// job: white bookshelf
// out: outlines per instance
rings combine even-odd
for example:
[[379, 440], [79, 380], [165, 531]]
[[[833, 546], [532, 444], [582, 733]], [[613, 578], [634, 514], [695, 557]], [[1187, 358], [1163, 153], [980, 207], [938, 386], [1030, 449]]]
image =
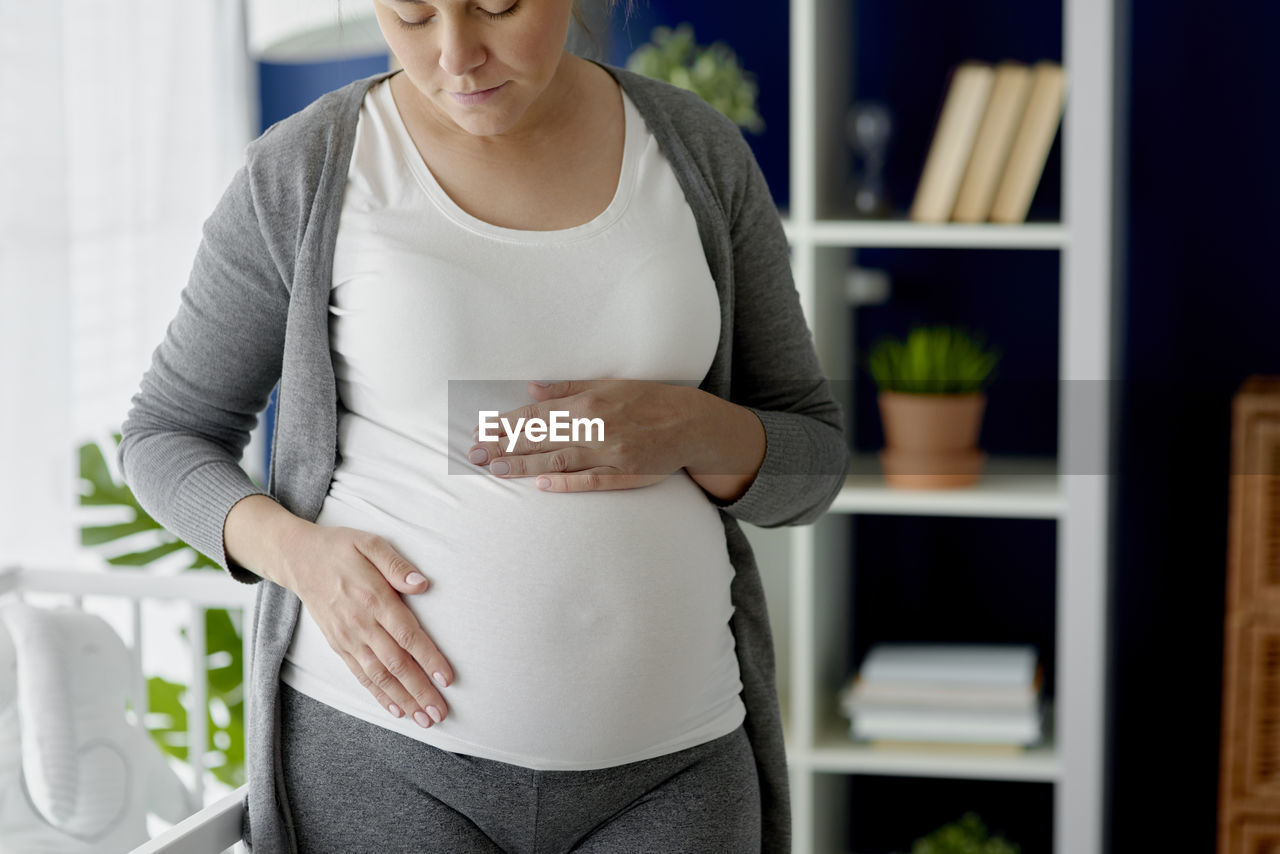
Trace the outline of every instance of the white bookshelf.
[[[1053, 785], [1053, 842], [1055, 854], [1094, 854], [1103, 851], [1108, 502], [1108, 383], [1111, 376], [1111, 180], [1113, 13], [1111, 0], [1064, 0], [1063, 55], [1070, 84], [1062, 128], [1062, 222], [1019, 225], [920, 225], [907, 222], [837, 221], [825, 216], [843, 186], [843, 114], [850, 101], [849, 0], [792, 0], [790, 5], [791, 203], [784, 225], [792, 247], [794, 277], [824, 366], [832, 378], [850, 378], [852, 344], [843, 284], [849, 249], [870, 247], [1056, 250], [1060, 259], [1059, 372], [1060, 383], [1058, 456], [1053, 459], [990, 459], [981, 486], [951, 493], [885, 489], [873, 457], [858, 458], [830, 512], [815, 525], [781, 531], [748, 531], [767, 570], [765, 580], [778, 648], [779, 684], [790, 761], [795, 854], [844, 854], [845, 820], [858, 824], [857, 804], [848, 804], [851, 775], [887, 775], [1028, 782]], [[851, 571], [848, 514], [900, 514], [1052, 520], [1056, 527], [1056, 696], [1043, 745], [1017, 754], [991, 755], [935, 750], [882, 751], [850, 741], [846, 720], [839, 715], [835, 694], [856, 663], [848, 660]]]

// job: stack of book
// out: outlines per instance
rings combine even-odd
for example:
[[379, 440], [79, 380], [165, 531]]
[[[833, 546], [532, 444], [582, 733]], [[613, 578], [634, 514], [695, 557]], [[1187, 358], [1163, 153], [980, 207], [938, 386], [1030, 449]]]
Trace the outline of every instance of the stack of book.
[[885, 643], [872, 646], [859, 671], [841, 693], [841, 708], [850, 719], [853, 738], [875, 742], [882, 746], [902, 746], [904, 742], [914, 743], [1001, 746], [1015, 750], [1041, 741], [1043, 727], [1043, 704], [1040, 694], [1043, 675], [1033, 647], [998, 645], [929, 645]]
[[1043, 61], [1032, 66], [1007, 60], [993, 66], [982, 62], [963, 62], [953, 73], [909, 216], [916, 222], [1023, 223], [1061, 120], [1067, 80], [1060, 64]]

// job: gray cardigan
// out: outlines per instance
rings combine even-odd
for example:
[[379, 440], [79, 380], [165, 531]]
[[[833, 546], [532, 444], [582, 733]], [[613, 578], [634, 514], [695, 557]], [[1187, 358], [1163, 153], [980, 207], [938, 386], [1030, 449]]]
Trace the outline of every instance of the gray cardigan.
[[[315, 520], [326, 497], [337, 457], [337, 396], [328, 335], [328, 306], [333, 254], [358, 112], [367, 88], [388, 75], [375, 75], [323, 96], [305, 109], [271, 127], [246, 149], [246, 160], [208, 221], [179, 310], [144, 377], [122, 432], [120, 465], [142, 505], [165, 526], [248, 584], [263, 579], [227, 561], [222, 539], [223, 521], [234, 503], [259, 490], [238, 465], [247, 438], [277, 381], [279, 393], [268, 493], [300, 518]], [[787, 771], [776, 691], [773, 652], [764, 594], [752, 553], [737, 520], [764, 526], [812, 523], [826, 510], [840, 487], [847, 463], [840, 410], [820, 369], [792, 280], [787, 242], [763, 177], [738, 128], [696, 96], [677, 88], [606, 65], [637, 107], [676, 174], [694, 214], [721, 308], [720, 343], [701, 389], [753, 409], [765, 427], [767, 447], [760, 473], [745, 494], [729, 505], [717, 501], [735, 574], [731, 590], [746, 723], [761, 778], [764, 852], [789, 851], [790, 825]], [[279, 669], [300, 609], [293, 592], [264, 580], [257, 595], [250, 690], [248, 815], [254, 851], [293, 851], [296, 846], [277, 757]]]

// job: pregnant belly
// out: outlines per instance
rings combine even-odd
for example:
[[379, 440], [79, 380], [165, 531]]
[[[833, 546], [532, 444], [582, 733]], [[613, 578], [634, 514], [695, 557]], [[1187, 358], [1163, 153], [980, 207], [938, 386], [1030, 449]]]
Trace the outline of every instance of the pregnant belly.
[[448, 495], [398, 501], [394, 516], [363, 496], [359, 481], [336, 482], [319, 521], [378, 532], [431, 579], [429, 591], [405, 600], [455, 669], [455, 681], [444, 693], [451, 712], [441, 725], [409, 734], [446, 749], [541, 768], [603, 767], [672, 751], [729, 732], [741, 721], [740, 684], [731, 630], [730, 582], [733, 574], [718, 513], [688, 476], [680, 473], [645, 489], [570, 495], [541, 493], [529, 479], [504, 481], [484, 475], [450, 478]]

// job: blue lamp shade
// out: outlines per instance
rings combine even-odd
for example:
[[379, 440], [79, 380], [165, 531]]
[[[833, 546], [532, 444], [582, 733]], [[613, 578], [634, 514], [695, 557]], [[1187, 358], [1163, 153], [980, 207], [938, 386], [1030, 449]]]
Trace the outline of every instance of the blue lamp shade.
[[363, 17], [324, 24], [300, 31], [274, 41], [257, 50], [260, 117], [260, 130], [300, 110], [322, 95], [357, 79], [388, 70], [390, 53], [373, 16]]

